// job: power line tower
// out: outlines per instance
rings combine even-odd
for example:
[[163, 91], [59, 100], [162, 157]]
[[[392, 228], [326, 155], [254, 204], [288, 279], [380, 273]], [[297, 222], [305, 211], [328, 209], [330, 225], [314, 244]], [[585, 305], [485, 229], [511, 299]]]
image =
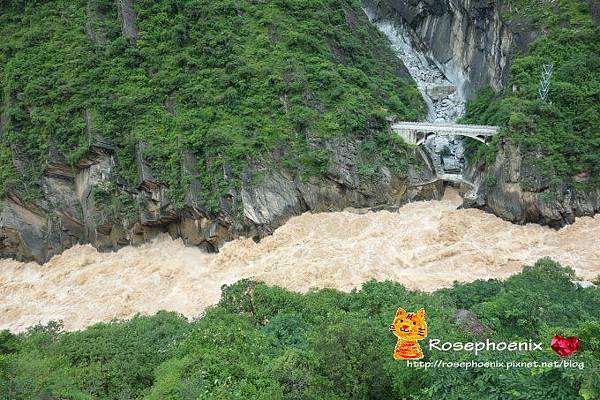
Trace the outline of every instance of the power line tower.
[[542, 70], [539, 91], [538, 89], [539, 96], [542, 101], [546, 101], [550, 85], [553, 68], [553, 64], [544, 64]]

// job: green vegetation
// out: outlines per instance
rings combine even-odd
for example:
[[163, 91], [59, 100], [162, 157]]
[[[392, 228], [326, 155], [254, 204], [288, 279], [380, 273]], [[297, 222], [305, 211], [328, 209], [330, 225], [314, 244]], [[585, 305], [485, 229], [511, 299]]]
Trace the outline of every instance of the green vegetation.
[[131, 221], [135, 221], [139, 212], [139, 208], [134, 199], [126, 192], [119, 189], [112, 182], [108, 181], [101, 185], [94, 186], [91, 193], [94, 202], [99, 214], [95, 216], [96, 220], [94, 224], [98, 225], [109, 224], [119, 216], [127, 218]]
[[[429, 294], [409, 291], [399, 283], [368, 281], [361, 290], [345, 293], [328, 289], [316, 290], [303, 295], [245, 280], [224, 288], [220, 303], [208, 310], [201, 319], [190, 322], [172, 313], [161, 312], [151, 317], [139, 316], [129, 321], [95, 325], [81, 332], [62, 333], [58, 324], [40, 325], [19, 336], [0, 331], [0, 398], [13, 400], [37, 398], [86, 399], [347, 399], [507, 399], [598, 399], [600, 394], [600, 288], [578, 288], [572, 282], [574, 272], [548, 259], [543, 260], [502, 282], [493, 280], [461, 284]], [[550, 338], [555, 335], [580, 337], [580, 350], [565, 360], [584, 364], [583, 368], [546, 367], [522, 368], [417, 368], [392, 358], [396, 338], [387, 330], [399, 305], [409, 310], [426, 309], [429, 337], [421, 343], [425, 353], [424, 361], [541, 362], [563, 360], [549, 349]], [[427, 339], [439, 339], [443, 342], [485, 341], [486, 337], [493, 342], [530, 341], [543, 343], [543, 351], [507, 352], [482, 351], [477, 357], [472, 352], [429, 349]], [[492, 331], [478, 336], [453, 318], [457, 309], [469, 309]]]
[[[0, 112], [3, 116], [0, 146], [0, 195], [12, 188], [35, 197], [37, 184], [49, 160], [58, 159], [72, 164], [82, 157], [97, 133], [119, 147], [117, 173], [132, 185], [138, 184], [135, 149], [138, 142], [145, 142], [145, 155], [158, 179], [167, 184], [176, 203], [181, 204], [185, 188], [183, 153], [190, 150], [196, 156], [207, 203], [239, 184], [242, 168], [257, 161], [270, 167], [285, 166], [303, 174], [318, 175], [326, 169], [328, 156], [308, 145], [337, 136], [383, 141], [392, 140], [385, 128], [385, 115], [414, 120], [424, 113], [424, 104], [412, 80], [398, 72], [403, 70], [380, 34], [370, 25], [357, 0], [251, 0], [134, 1], [139, 35], [135, 46], [123, 37], [115, 0], [10, 0], [0, 3]], [[13, 170], [9, 149], [23, 164], [23, 171]], [[19, 187], [15, 178], [21, 173], [25, 175]], [[366, 133], [372, 125], [379, 126], [377, 132]], [[228, 181], [223, 176], [223, 169], [230, 171]], [[395, 157], [406, 157], [402, 150]], [[86, 124], [86, 113], [92, 125]]]
[[[483, 90], [476, 99], [468, 104], [465, 123], [486, 123], [506, 126], [503, 133], [495, 138], [496, 143], [507, 136], [520, 146], [528, 159], [539, 159], [541, 171], [547, 178], [553, 191], [576, 175], [589, 178], [589, 184], [597, 185], [600, 181], [600, 57], [600, 28], [590, 20], [587, 2], [572, 0], [559, 0], [554, 7], [545, 2], [537, 0], [509, 0], [507, 4], [506, 20], [525, 18], [533, 26], [529, 29], [548, 32], [531, 44], [527, 54], [515, 56], [509, 81], [504, 94], [496, 95], [490, 90]], [[538, 99], [538, 90], [543, 64], [555, 64], [547, 102]], [[493, 160], [494, 145], [487, 149], [481, 145], [478, 156], [487, 156], [489, 160]]]
[[366, 161], [359, 165], [358, 175], [366, 181], [370, 181], [381, 176], [380, 166], [388, 166], [393, 172], [401, 174], [406, 171], [409, 164], [414, 161], [414, 152], [405, 152], [406, 145], [402, 139], [397, 135], [390, 137], [383, 135], [368, 138], [363, 141], [360, 150], [360, 158]]

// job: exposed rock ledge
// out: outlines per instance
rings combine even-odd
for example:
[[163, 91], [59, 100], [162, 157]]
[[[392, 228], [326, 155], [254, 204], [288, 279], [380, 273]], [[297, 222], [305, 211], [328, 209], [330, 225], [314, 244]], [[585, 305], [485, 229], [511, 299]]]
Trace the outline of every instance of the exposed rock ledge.
[[[492, 165], [486, 167], [482, 164], [472, 169], [471, 174], [468, 178], [480, 183], [476, 199], [468, 205], [480, 207], [504, 219], [518, 224], [531, 223], [537, 223], [557, 228], [573, 223], [576, 217], [592, 216], [600, 211], [600, 187], [594, 187], [588, 184], [589, 177], [581, 175], [564, 182], [558, 190], [551, 189], [549, 181], [542, 172], [540, 165], [534, 157], [523, 157], [519, 148], [508, 139], [504, 139], [498, 146], [496, 159]], [[574, 189], [578, 185], [581, 189]]]
[[[427, 172], [418, 173], [412, 168], [406, 176], [401, 176], [380, 165], [376, 180], [367, 181], [358, 174], [359, 149], [360, 143], [337, 139], [325, 145], [331, 160], [325, 178], [304, 179], [284, 171], [271, 171], [258, 183], [251, 182], [252, 171], [247, 171], [240, 188], [221, 199], [219, 215], [209, 216], [202, 207], [200, 182], [195, 178], [197, 162], [192, 154], [185, 155], [184, 167], [192, 177], [183, 208], [176, 209], [169, 198], [169, 190], [155, 179], [149, 166], [143, 158], [143, 143], [139, 144], [137, 164], [141, 185], [131, 189], [113, 175], [116, 155], [113, 148], [101, 140], [92, 147], [87, 156], [73, 168], [56, 162], [49, 165], [42, 183], [43, 199], [35, 202], [26, 202], [14, 193], [0, 201], [0, 257], [9, 257], [24, 261], [34, 260], [42, 262], [78, 243], [90, 243], [100, 250], [109, 251], [128, 245], [138, 245], [166, 231], [174, 238], [182, 238], [186, 243], [211, 251], [216, 250], [226, 242], [240, 236], [259, 238], [269, 234], [291, 217], [307, 211], [334, 211], [352, 207], [372, 207], [384, 205], [399, 205], [411, 201], [440, 198], [443, 189], [440, 182], [423, 186], [413, 186], [414, 182], [432, 180]], [[107, 204], [99, 204], [98, 193], [112, 193]], [[120, 198], [130, 201], [129, 214], [123, 204], [111, 207]]]
[[[199, 183], [192, 178], [185, 200], [186, 206], [176, 210], [169, 198], [169, 190], [152, 178], [152, 172], [141, 156], [137, 160], [142, 184], [133, 189], [122, 184], [113, 176], [114, 150], [110, 145], [100, 142], [93, 146], [87, 156], [74, 168], [57, 163], [50, 164], [42, 181], [43, 199], [36, 202], [27, 202], [12, 193], [0, 202], [0, 256], [42, 262], [78, 243], [90, 243], [100, 250], [109, 251], [128, 245], [139, 245], [166, 231], [174, 238], [182, 238], [185, 243], [211, 251], [216, 250], [226, 242], [240, 236], [262, 238], [294, 216], [307, 211], [322, 212], [356, 208], [399, 206], [407, 202], [440, 198], [443, 193], [441, 182], [417, 187], [414, 183], [430, 180], [432, 176], [410, 169], [408, 176], [399, 176], [382, 166], [375, 181], [364, 182], [357, 173], [358, 143], [339, 141], [326, 145], [330, 153], [331, 164], [325, 178], [304, 179], [284, 171], [273, 171], [258, 183], [252, 183], [249, 170], [239, 190], [221, 199], [221, 212], [211, 217], [202, 209]], [[534, 159], [524, 159], [518, 147], [505, 139], [499, 146], [495, 162], [488, 166], [481, 164], [472, 167], [468, 179], [480, 184], [474, 199], [465, 201], [465, 207], [479, 207], [514, 223], [537, 223], [558, 227], [572, 223], [575, 218], [600, 212], [600, 188], [574, 190], [566, 186], [557, 192], [553, 192]], [[133, 199], [137, 205], [135, 215], [112, 214], [105, 205], [98, 206], [94, 192], [112, 184], [116, 194]], [[192, 155], [188, 155], [188, 169], [195, 164]], [[584, 184], [587, 177], [576, 177], [577, 182]]]

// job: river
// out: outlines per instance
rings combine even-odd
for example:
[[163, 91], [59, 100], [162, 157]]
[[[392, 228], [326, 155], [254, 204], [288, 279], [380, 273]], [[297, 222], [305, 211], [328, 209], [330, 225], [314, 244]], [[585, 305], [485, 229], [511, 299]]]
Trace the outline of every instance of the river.
[[505, 278], [542, 257], [548, 256], [573, 268], [583, 279], [591, 279], [600, 274], [600, 250], [597, 240], [600, 235], [600, 217], [584, 217], [558, 231], [534, 224], [517, 226], [477, 209], [455, 209], [461, 200], [453, 189], [448, 189], [442, 201], [415, 202], [400, 208], [398, 212], [341, 212], [314, 214], [308, 213], [294, 218], [257, 244], [252, 239], [240, 239], [229, 243], [217, 254], [207, 254], [166, 237], [139, 247], [127, 247], [113, 253], [99, 253], [89, 245], [73, 247], [42, 265], [0, 259], [0, 328], [21, 331], [32, 325], [63, 319], [66, 330], [78, 330], [96, 322], [129, 318], [137, 313], [152, 314], [162, 309], [176, 311], [188, 317], [198, 317], [207, 306], [219, 301], [221, 284], [229, 284], [243, 278], [252, 278], [300, 292], [315, 288], [328, 287], [348, 291], [371, 279], [399, 281], [409, 288], [428, 291], [450, 286], [455, 281], [471, 281], [482, 278]]

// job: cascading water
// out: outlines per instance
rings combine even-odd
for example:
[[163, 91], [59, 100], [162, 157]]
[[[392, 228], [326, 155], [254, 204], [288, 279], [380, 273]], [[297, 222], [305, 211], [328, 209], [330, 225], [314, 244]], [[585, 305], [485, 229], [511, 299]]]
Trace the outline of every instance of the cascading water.
[[[392, 48], [405, 65], [414, 80], [428, 107], [427, 122], [442, 123], [453, 123], [464, 114], [466, 100], [461, 90], [463, 82], [451, 82], [432, 58], [429, 57], [414, 44], [409, 29], [401, 24], [381, 19], [371, 10], [363, 8], [370, 21], [389, 39]], [[433, 136], [423, 145], [431, 159], [436, 175], [449, 174], [462, 175], [466, 165], [464, 154], [464, 139], [454, 136]]]

